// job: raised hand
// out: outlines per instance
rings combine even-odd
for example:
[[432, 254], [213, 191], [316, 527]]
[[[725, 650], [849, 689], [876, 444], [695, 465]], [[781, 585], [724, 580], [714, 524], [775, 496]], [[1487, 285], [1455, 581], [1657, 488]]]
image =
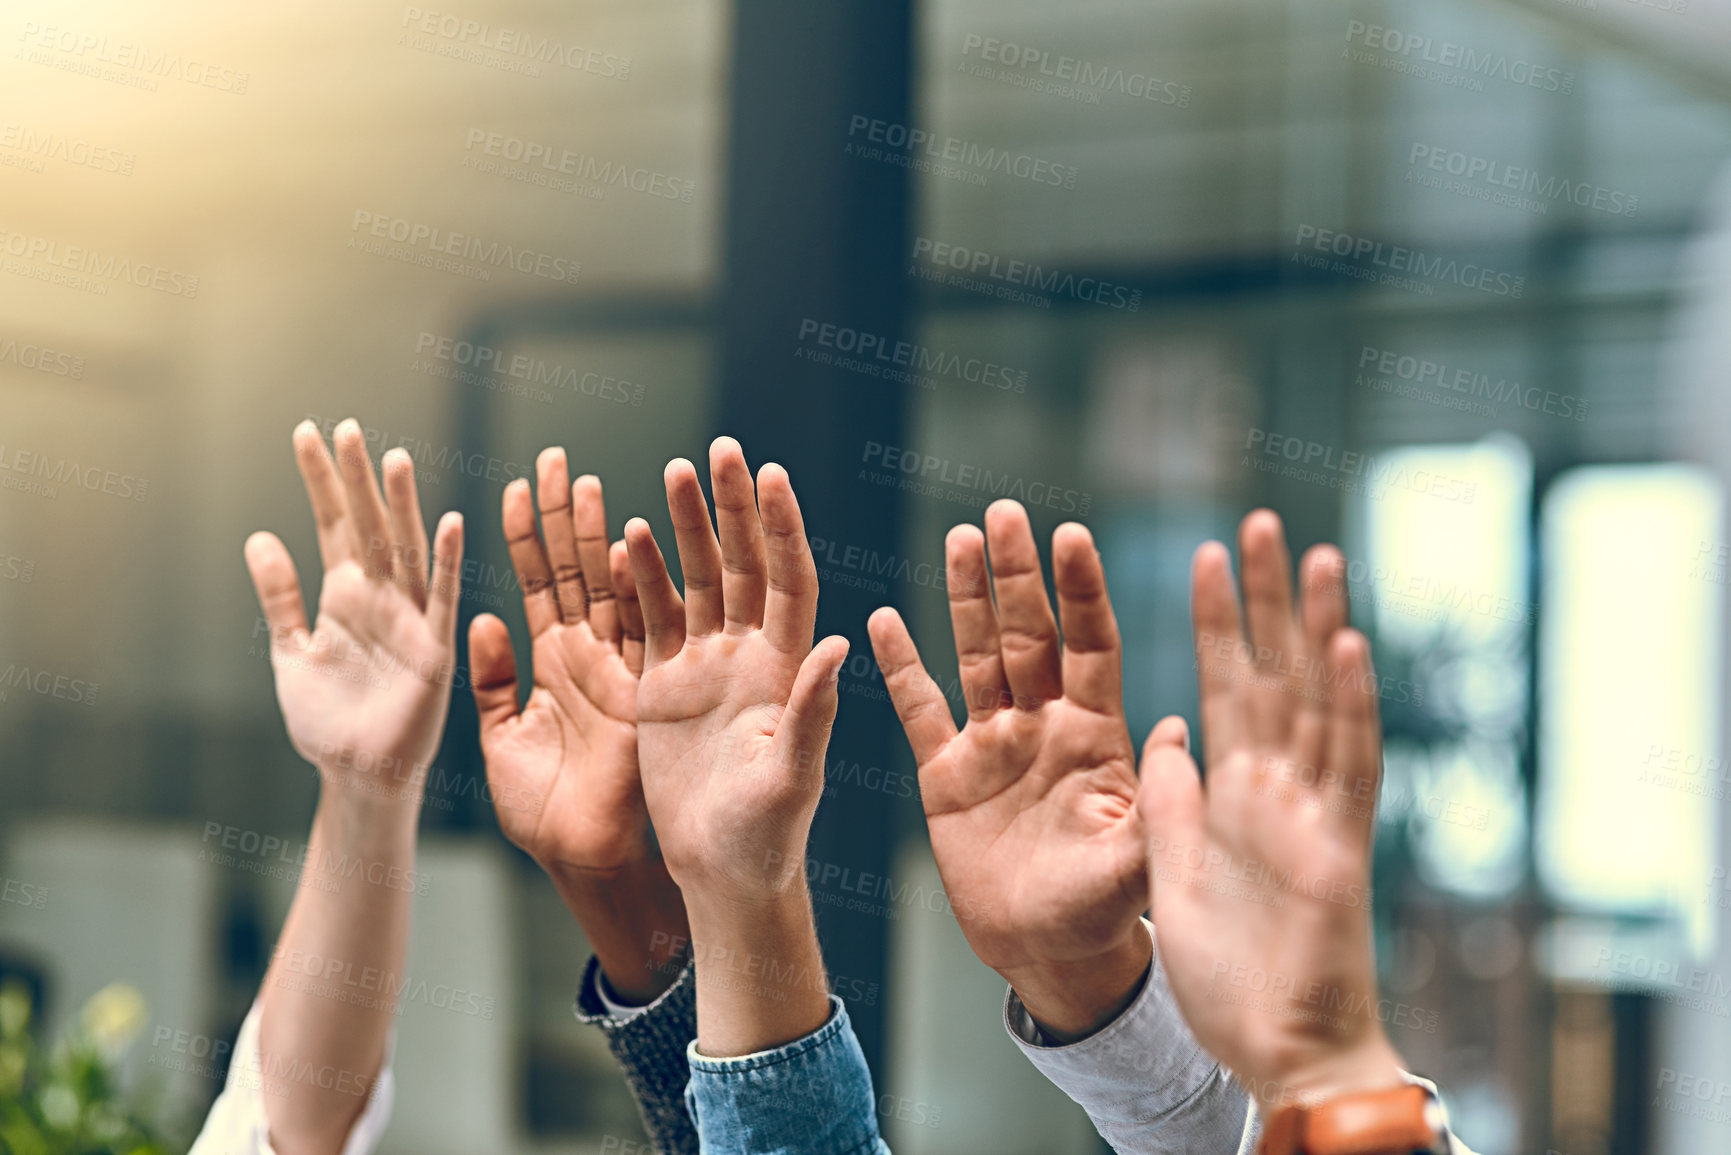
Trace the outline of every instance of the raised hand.
[[1266, 1106], [1400, 1084], [1399, 1062], [1376, 1016], [1377, 992], [1370, 937], [1370, 855], [1381, 754], [1376, 685], [1364, 636], [1348, 628], [1342, 558], [1332, 547], [1318, 546], [1303, 559], [1301, 608], [1293, 607], [1290, 559], [1277, 516], [1257, 510], [1239, 528], [1245, 601], [1242, 618], [1226, 549], [1217, 542], [1201, 546], [1194, 559], [1192, 601], [1207, 774], [1199, 781], [1183, 719], [1169, 716], [1150, 735], [1143, 757], [1141, 797], [1148, 820], [1155, 926], [1170, 985], [1198, 1040], [1225, 1063]]
[[255, 532], [246, 543], [245, 556], [269, 629], [277, 695], [292, 744], [320, 772], [327, 788], [417, 806], [432, 757], [441, 739], [454, 669], [454, 636], [462, 543], [461, 515], [447, 512], [437, 528], [430, 580], [427, 545], [410, 456], [399, 448], [383, 458], [385, 501], [381, 497], [359, 425], [348, 419], [334, 430], [335, 464], [314, 424], [305, 421], [293, 434], [296, 457], [316, 519], [324, 573], [316, 622], [310, 630], [294, 564], [282, 542], [270, 532]]
[[[270, 631], [277, 694], [292, 743], [320, 771], [322, 786], [296, 894], [259, 995], [257, 1038], [259, 1071], [339, 1071], [345, 1081], [266, 1077], [261, 1093], [273, 1148], [285, 1155], [333, 1155], [349, 1146], [350, 1133], [382, 1068], [396, 1008], [388, 997], [350, 1004], [308, 975], [342, 973], [394, 977], [404, 969], [411, 897], [418, 888], [414, 869], [417, 820], [426, 774], [443, 732], [454, 669], [454, 638], [462, 540], [461, 518], [448, 512], [438, 526], [429, 576], [427, 543], [408, 454], [394, 449], [383, 457], [385, 501], [380, 496], [361, 430], [351, 419], [336, 427], [334, 464], [315, 426], [305, 422], [294, 432], [295, 451], [315, 516], [325, 571], [316, 623], [309, 631], [295, 567], [279, 539], [257, 532], [246, 542], [246, 558]], [[355, 864], [365, 870], [327, 869], [329, 863]], [[221, 1102], [212, 1117], [234, 1109]]]
[[[639, 749], [647, 804], [668, 865], [686, 898], [697, 962], [699, 1045], [706, 1056], [738, 1054], [785, 1042], [816, 1029], [829, 1013], [804, 874], [805, 840], [822, 790], [823, 760], [837, 704], [836, 679], [848, 645], [834, 636], [812, 647], [818, 580], [787, 473], [774, 463], [762, 467], [755, 488], [738, 442], [720, 437], [711, 447], [710, 468], [721, 538], [718, 542], [694, 467], [682, 458], [669, 463], [664, 478], [685, 584], [684, 597], [675, 589], [647, 523], [637, 518], [626, 525], [626, 539], [646, 629], [645, 665], [638, 693]], [[706, 962], [762, 951], [790, 978], [770, 997], [756, 996]]]
[[1053, 564], [1063, 638], [1054, 619], [1026, 511], [1015, 501], [999, 500], [986, 510], [986, 534], [967, 524], [950, 530], [946, 543], [947, 587], [968, 721], [958, 733], [943, 694], [924, 668], [900, 615], [886, 607], [872, 615], [870, 633], [880, 667], [915, 756], [934, 854], [961, 928], [978, 957], [1005, 977], [1043, 1028], [1060, 1039], [1085, 1035], [1113, 1017], [1133, 996], [1151, 959], [1151, 945], [1138, 920], [1147, 903], [1145, 847], [1132, 746], [1121, 702], [1121, 644], [1097, 551], [1086, 528], [1069, 522], [1053, 533]]
[[663, 990], [675, 977], [664, 964], [686, 931], [682, 902], [652, 846], [638, 765], [636, 699], [643, 654], [643, 627], [622, 541], [609, 548], [601, 482], [590, 474], [570, 483], [564, 450], [550, 447], [536, 461], [541, 531], [527, 480], [512, 481], [503, 493], [503, 527], [521, 590], [531, 637], [533, 685], [526, 703], [519, 704], [515, 661], [508, 630], [493, 614], [478, 615], [470, 626], [470, 651], [483, 752], [497, 816], [504, 834], [542, 866], [581, 923], [616, 992], [641, 999]]

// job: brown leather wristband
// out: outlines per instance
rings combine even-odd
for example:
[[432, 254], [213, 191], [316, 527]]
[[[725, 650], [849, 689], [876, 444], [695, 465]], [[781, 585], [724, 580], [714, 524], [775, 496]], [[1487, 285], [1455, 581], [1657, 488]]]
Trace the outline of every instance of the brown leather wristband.
[[1271, 1117], [1258, 1144], [1257, 1155], [1406, 1155], [1448, 1151], [1439, 1106], [1433, 1093], [1423, 1086], [1413, 1085], [1344, 1096], [1310, 1107], [1295, 1105], [1283, 1107]]

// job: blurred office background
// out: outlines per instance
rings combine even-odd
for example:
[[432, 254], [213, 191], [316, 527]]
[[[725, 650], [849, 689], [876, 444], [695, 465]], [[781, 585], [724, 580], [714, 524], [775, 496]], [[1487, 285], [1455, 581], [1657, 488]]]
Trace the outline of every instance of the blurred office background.
[[[51, 1036], [106, 982], [136, 983], [151, 1005], [128, 1075], [193, 1127], [219, 1082], [185, 1065], [176, 1040], [232, 1038], [269, 957], [292, 887], [266, 835], [300, 846], [316, 786], [283, 737], [240, 545], [255, 527], [282, 534], [314, 595], [317, 550], [288, 442], [294, 423], [357, 417], [375, 448], [410, 448], [428, 516], [457, 507], [469, 518], [467, 615], [492, 609], [525, 635], [498, 527], [499, 490], [551, 443], [606, 481], [612, 531], [641, 513], [668, 539], [659, 467], [725, 431], [792, 470], [825, 576], [822, 626], [855, 641], [812, 860], [889, 880], [889, 918], [818, 903], [827, 953], [875, 1069], [886, 1136], [904, 1154], [1101, 1151], [1085, 1117], [1020, 1059], [1001, 1028], [1002, 984], [975, 961], [939, 901], [907, 754], [864, 642], [869, 608], [898, 604], [940, 674], [954, 674], [939, 568], [944, 530], [1002, 491], [1029, 499], [1038, 533], [1078, 517], [1098, 535], [1126, 639], [1132, 729], [1195, 706], [1185, 587], [1190, 550], [1260, 503], [1282, 512], [1295, 545], [1341, 540], [1358, 620], [1376, 642], [1389, 744], [1377, 857], [1377, 940], [1392, 1041], [1443, 1088], [1461, 1136], [1484, 1154], [1699, 1152], [1731, 1146], [1731, 934], [1727, 934], [1724, 625], [1731, 241], [1731, 4], [1723, 0], [1447, 0], [1443, 3], [944, 0], [463, 1], [460, 10], [322, 0], [292, 9], [81, 0], [11, 10], [0, 25], [0, 790], [0, 966], [35, 985]], [[460, 688], [427, 811], [411, 974], [483, 993], [490, 1018], [412, 1002], [403, 1012], [391, 1152], [616, 1151], [641, 1133], [599, 1038], [569, 1015], [585, 947], [543, 876], [502, 840], [483, 796], [470, 699]], [[563, 281], [476, 259], [428, 265], [451, 232], [581, 268]], [[917, 345], [917, 379], [899, 379], [873, 351]], [[67, 462], [113, 481], [93, 489], [43, 480]]]

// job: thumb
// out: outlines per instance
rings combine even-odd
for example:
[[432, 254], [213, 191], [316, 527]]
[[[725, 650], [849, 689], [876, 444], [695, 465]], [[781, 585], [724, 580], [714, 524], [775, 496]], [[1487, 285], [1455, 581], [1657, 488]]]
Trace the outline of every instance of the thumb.
[[500, 619], [491, 614], [480, 614], [472, 621], [469, 633], [469, 652], [472, 684], [478, 713], [481, 745], [485, 751], [496, 731], [519, 714], [518, 692], [514, 654], [508, 629]]
[[848, 654], [849, 644], [845, 637], [832, 636], [822, 640], [808, 653], [799, 670], [785, 711], [778, 726], [776, 736], [780, 765], [790, 765], [801, 775], [815, 771], [821, 776], [823, 761], [838, 707], [838, 681], [840, 669]]
[[[1147, 739], [1141, 760], [1138, 805], [1147, 835], [1150, 862], [1158, 862], [1171, 850], [1183, 855], [1188, 848], [1199, 848], [1204, 844], [1203, 818], [1204, 796], [1195, 761], [1189, 751], [1189, 729], [1182, 716], [1172, 715], [1161, 720]], [[1154, 887], [1157, 904], [1160, 887]]]

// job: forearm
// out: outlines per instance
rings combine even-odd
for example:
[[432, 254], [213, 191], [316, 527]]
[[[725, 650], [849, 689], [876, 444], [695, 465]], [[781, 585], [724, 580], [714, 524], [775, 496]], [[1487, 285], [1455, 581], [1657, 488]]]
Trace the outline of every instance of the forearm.
[[402, 988], [412, 896], [418, 801], [377, 802], [343, 794], [326, 786], [321, 792], [298, 888], [260, 992], [260, 1062], [273, 1145], [281, 1155], [333, 1155], [340, 1151], [384, 1066], [396, 1006], [395, 993]]
[[698, 1052], [709, 1057], [739, 1056], [778, 1047], [816, 1031], [829, 1019], [830, 1007], [827, 982], [809, 896], [802, 879], [786, 893], [747, 901], [693, 897], [689, 905], [697, 984]]
[[676, 963], [691, 935], [683, 898], [660, 858], [652, 858], [635, 867], [605, 875], [557, 864], [543, 864], [561, 897], [580, 925], [612, 990], [630, 1003], [648, 1003], [672, 985], [681, 969]]

